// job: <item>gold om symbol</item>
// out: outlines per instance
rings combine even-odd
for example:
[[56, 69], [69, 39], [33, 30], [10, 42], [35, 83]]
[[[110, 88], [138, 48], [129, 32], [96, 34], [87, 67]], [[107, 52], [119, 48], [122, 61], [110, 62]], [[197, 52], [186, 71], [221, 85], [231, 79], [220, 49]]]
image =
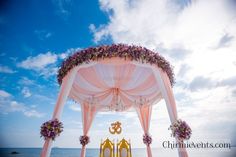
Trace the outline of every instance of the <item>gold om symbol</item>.
[[119, 134], [122, 132], [121, 123], [119, 121], [115, 121], [117, 122], [111, 123], [111, 127], [109, 127], [109, 132], [112, 134]]

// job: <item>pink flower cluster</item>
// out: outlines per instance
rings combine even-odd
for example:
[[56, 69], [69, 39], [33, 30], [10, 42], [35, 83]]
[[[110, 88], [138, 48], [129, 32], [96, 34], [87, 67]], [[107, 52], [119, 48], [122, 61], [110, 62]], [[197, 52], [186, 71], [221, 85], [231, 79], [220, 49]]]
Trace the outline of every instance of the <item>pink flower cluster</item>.
[[85, 136], [80, 136], [80, 144], [83, 146], [87, 145], [90, 141], [90, 140], [89, 136], [83, 135]]
[[172, 132], [172, 136], [177, 138], [180, 141], [187, 140], [191, 137], [192, 131], [188, 124], [184, 121], [183, 121], [180, 119], [178, 120], [173, 124], [170, 126], [170, 128]]
[[172, 68], [172, 67], [166, 59], [157, 53], [140, 46], [136, 46], [132, 45], [132, 46], [124, 44], [114, 44], [112, 45], [107, 45], [95, 47], [91, 47], [77, 52], [70, 56], [62, 63], [61, 67], [58, 72], [57, 79], [58, 79], [58, 83], [61, 84], [63, 79], [70, 70], [74, 67], [83, 63], [88, 63], [91, 61], [98, 60], [106, 58], [119, 57], [125, 59], [133, 60], [138, 61], [144, 63], [154, 64], [161, 68], [162, 70], [166, 72], [170, 80], [172, 87], [174, 84], [174, 74]]
[[143, 137], [143, 143], [147, 145], [150, 145], [152, 143], [152, 139], [151, 136], [147, 135], [149, 134], [144, 134]]
[[43, 136], [45, 140], [50, 139], [55, 140], [55, 137], [59, 136], [60, 134], [63, 130], [63, 124], [61, 122], [60, 123], [58, 119], [53, 119], [55, 120], [50, 120], [42, 124], [40, 133], [42, 138]]

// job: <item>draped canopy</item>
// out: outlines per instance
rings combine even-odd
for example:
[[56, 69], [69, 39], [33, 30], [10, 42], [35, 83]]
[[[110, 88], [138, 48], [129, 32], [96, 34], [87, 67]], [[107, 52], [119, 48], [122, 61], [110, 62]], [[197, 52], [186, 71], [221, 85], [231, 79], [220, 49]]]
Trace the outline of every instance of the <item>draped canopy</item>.
[[[149, 128], [151, 116], [152, 105], [156, 104], [163, 98], [165, 99], [171, 122], [174, 123], [177, 119], [176, 105], [172, 91], [172, 87], [174, 83], [174, 77], [172, 69], [169, 63], [162, 57], [159, 54], [142, 47], [123, 45], [122, 43], [117, 45], [103, 46], [82, 50], [74, 54], [64, 61], [58, 73], [58, 81], [61, 85], [61, 89], [58, 98], [53, 115], [53, 119], [59, 119], [65, 102], [68, 97], [81, 104], [83, 128], [84, 136], [87, 136], [90, 127], [96, 112], [103, 111], [122, 111], [133, 110], [137, 112], [142, 127], [144, 131], [145, 135], [149, 136]], [[45, 157], [50, 155], [51, 141], [50, 139], [45, 142], [41, 157]], [[186, 149], [181, 149], [178, 154], [182, 157], [187, 157]], [[152, 157], [151, 149], [148, 143], [147, 147], [148, 157]], [[81, 157], [85, 157], [85, 145], [82, 146]]]
[[[98, 62], [91, 63], [90, 66], [82, 67], [77, 71], [73, 85], [69, 94], [70, 98], [81, 104], [85, 101], [95, 101], [98, 108], [103, 111], [108, 111], [112, 110], [119, 111], [124, 111], [132, 108], [131, 107], [137, 104], [140, 99], [149, 101], [148, 105], [151, 105], [158, 101], [162, 98], [158, 82], [155, 77], [154, 72], [150, 65], [144, 65], [137, 62], [133, 61], [124, 60], [119, 58], [112, 58], [110, 59], [105, 59]], [[158, 70], [157, 68], [153, 70]]]

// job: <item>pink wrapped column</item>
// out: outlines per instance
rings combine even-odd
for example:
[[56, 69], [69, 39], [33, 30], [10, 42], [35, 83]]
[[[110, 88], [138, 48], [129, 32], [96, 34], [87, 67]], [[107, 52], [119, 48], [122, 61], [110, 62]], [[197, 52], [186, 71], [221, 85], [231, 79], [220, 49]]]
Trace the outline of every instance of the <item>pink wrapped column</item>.
[[[82, 120], [83, 128], [83, 132], [84, 136], [87, 136], [88, 133], [94, 118], [97, 111], [97, 109], [96, 105], [92, 105], [87, 102], [83, 102], [85, 103], [81, 104]], [[85, 157], [86, 151], [86, 146], [84, 146], [86, 145], [82, 146], [81, 153], [80, 157]]]
[[[63, 108], [68, 96], [72, 86], [75, 76], [76, 76], [77, 68], [75, 68], [63, 79], [62, 83], [56, 104], [54, 110], [53, 116], [52, 119], [60, 119]], [[49, 157], [51, 152], [52, 139], [47, 139], [49, 140], [46, 140], [43, 146], [43, 148], [40, 157]]]
[[152, 157], [152, 154], [150, 145], [147, 145], [147, 153], [148, 157]]
[[[142, 127], [144, 131], [144, 135], [145, 134], [149, 135], [150, 119], [151, 121], [152, 106], [150, 105], [145, 104], [141, 106], [136, 106], [136, 110], [140, 121]], [[152, 154], [150, 145], [146, 145], [147, 147], [146, 146], [147, 150], [147, 155], [148, 157], [152, 157]]]
[[[159, 70], [154, 70], [158, 72], [154, 74], [156, 75], [155, 76], [158, 81], [160, 84], [161, 92], [165, 100], [167, 108], [169, 114], [170, 120], [172, 124], [175, 123], [178, 118], [177, 112], [176, 105], [172, 89], [169, 79], [169, 78], [165, 72], [159, 68], [157, 69]], [[178, 148], [179, 156], [182, 157], [188, 157], [188, 156], [187, 152], [185, 148]], [[177, 139], [175, 140], [178, 142], [180, 142]]]

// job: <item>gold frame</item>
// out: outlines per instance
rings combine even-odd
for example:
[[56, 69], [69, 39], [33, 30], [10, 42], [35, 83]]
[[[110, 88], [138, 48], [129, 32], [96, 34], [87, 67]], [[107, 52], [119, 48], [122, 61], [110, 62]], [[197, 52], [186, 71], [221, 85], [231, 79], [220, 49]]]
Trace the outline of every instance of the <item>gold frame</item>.
[[110, 157], [115, 157], [115, 148], [114, 143], [107, 138], [103, 143], [101, 140], [100, 149], [100, 153], [99, 157], [104, 157], [104, 152], [106, 148], [110, 149]]
[[117, 157], [121, 157], [120, 154], [121, 156], [121, 152], [122, 148], [124, 148], [128, 151], [127, 152], [128, 157], [132, 157], [131, 149], [131, 145], [130, 142], [129, 142], [123, 138], [120, 142], [117, 143], [116, 156]]

